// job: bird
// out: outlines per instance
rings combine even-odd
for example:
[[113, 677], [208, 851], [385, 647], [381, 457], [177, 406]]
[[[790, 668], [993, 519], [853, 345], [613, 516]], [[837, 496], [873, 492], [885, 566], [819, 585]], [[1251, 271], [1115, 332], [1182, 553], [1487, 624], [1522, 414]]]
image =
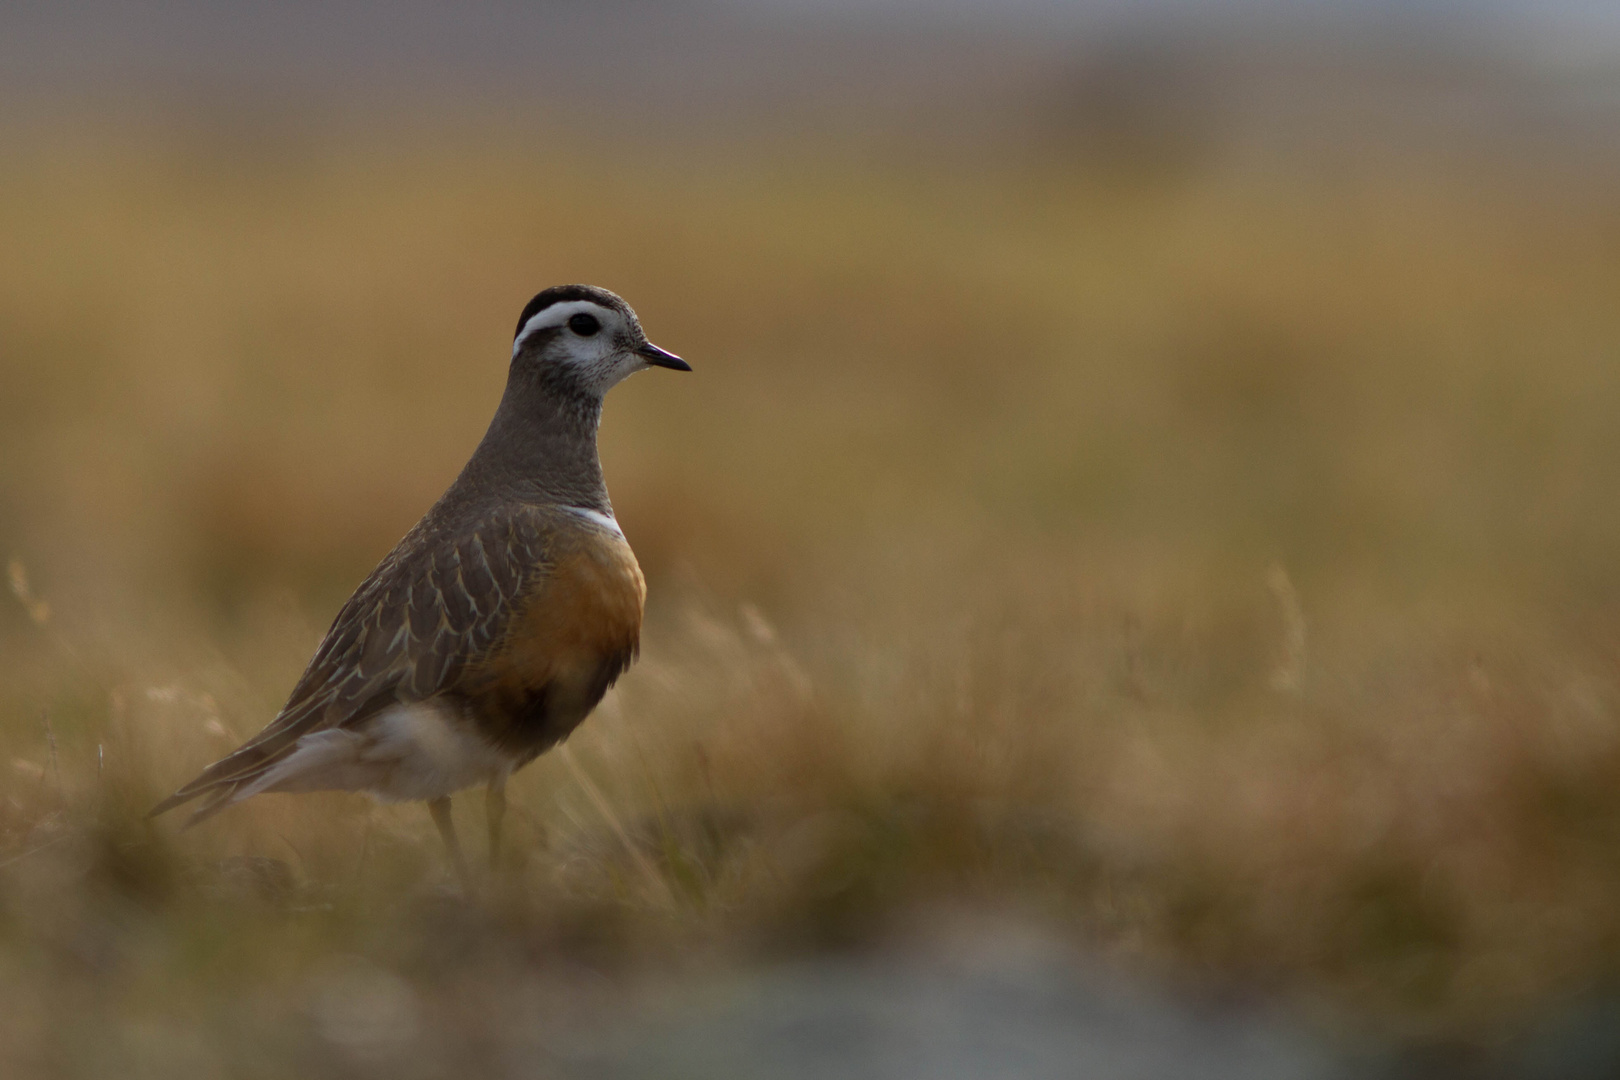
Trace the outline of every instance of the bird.
[[490, 869], [497, 867], [508, 776], [569, 736], [637, 657], [646, 591], [643, 574], [613, 513], [596, 446], [604, 395], [627, 376], [652, 367], [691, 371], [687, 361], [650, 343], [630, 305], [608, 289], [577, 284], [546, 288], [524, 306], [515, 332], [505, 390], [485, 434], [456, 480], [345, 601], [281, 710], [263, 730], [152, 808], [152, 817], [197, 799], [188, 827], [252, 796], [270, 792], [363, 791], [384, 802], [425, 801], [464, 888], [471, 880], [451, 815], [451, 794], [485, 785]]

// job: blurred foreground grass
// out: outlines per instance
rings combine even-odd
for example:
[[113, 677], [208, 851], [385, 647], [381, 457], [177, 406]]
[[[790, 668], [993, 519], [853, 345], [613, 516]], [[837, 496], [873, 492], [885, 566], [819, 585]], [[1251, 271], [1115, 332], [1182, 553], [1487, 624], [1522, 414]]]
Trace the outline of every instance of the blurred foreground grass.
[[[410, 987], [430, 1029], [476, 1033], [566, 1019], [605, 993], [594, 979], [872, 942], [930, 904], [1015, 908], [1132, 969], [1272, 991], [1384, 1034], [1488, 1039], [1615, 972], [1620, 930], [1620, 206], [1547, 173], [1386, 162], [1330, 173], [1255, 164], [1148, 180], [1046, 167], [947, 169], [765, 151], [650, 161], [480, 134], [273, 143], [72, 129], [16, 134], [0, 158], [0, 544], [14, 596], [0, 612], [0, 1067], [71, 1077], [146, 1062], [156, 1075], [316, 1075], [322, 1024], [365, 1035], [370, 998]], [[573, 741], [518, 777], [508, 877], [472, 909], [453, 903], [426, 813], [343, 796], [265, 797], [191, 832], [141, 819], [148, 805], [271, 718], [339, 602], [456, 473], [498, 399], [514, 315], [538, 287], [578, 279], [620, 290], [695, 376], [636, 378], [610, 399], [601, 444], [615, 503], [651, 585], [644, 659]], [[466, 800], [463, 835], [481, 836], [478, 800]]]

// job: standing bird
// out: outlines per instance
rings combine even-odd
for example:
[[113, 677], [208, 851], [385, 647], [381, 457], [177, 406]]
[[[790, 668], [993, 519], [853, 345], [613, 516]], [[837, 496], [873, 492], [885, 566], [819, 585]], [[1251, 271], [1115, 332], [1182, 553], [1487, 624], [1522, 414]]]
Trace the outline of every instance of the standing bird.
[[450, 794], [485, 783], [491, 865], [497, 858], [507, 776], [565, 738], [581, 723], [637, 655], [645, 594], [643, 575], [612, 513], [595, 439], [605, 392], [629, 375], [652, 366], [690, 371], [684, 360], [649, 343], [631, 307], [607, 289], [568, 284], [539, 292], [523, 310], [515, 335], [507, 386], [489, 429], [454, 483], [346, 601], [280, 713], [263, 731], [154, 808], [153, 815], [202, 797], [188, 825], [261, 792], [363, 790], [384, 801], [425, 800], [463, 883], [469, 878], [451, 818]]

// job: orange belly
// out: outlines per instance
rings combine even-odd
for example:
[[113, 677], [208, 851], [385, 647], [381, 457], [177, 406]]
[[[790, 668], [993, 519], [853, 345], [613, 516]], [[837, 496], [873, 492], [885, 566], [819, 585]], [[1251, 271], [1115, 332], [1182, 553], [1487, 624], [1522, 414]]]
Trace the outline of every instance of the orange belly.
[[580, 723], [637, 655], [645, 594], [644, 576], [626, 542], [594, 528], [555, 533], [548, 550], [550, 571], [520, 603], [520, 609], [499, 649], [463, 682], [463, 696], [482, 733], [495, 744], [518, 754], [525, 762], [561, 740]]

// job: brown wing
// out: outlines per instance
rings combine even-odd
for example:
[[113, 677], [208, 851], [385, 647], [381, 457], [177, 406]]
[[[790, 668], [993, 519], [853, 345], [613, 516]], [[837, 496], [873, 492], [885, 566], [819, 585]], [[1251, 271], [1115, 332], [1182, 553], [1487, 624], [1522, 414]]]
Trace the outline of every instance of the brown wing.
[[154, 816], [213, 790], [218, 794], [193, 817], [203, 817], [237, 787], [289, 753], [303, 734], [357, 724], [399, 701], [423, 700], [453, 686], [466, 667], [501, 641], [521, 607], [520, 601], [549, 575], [552, 530], [542, 511], [519, 508], [455, 530], [425, 519], [404, 538], [345, 603], [280, 713], [263, 731], [154, 808]]

